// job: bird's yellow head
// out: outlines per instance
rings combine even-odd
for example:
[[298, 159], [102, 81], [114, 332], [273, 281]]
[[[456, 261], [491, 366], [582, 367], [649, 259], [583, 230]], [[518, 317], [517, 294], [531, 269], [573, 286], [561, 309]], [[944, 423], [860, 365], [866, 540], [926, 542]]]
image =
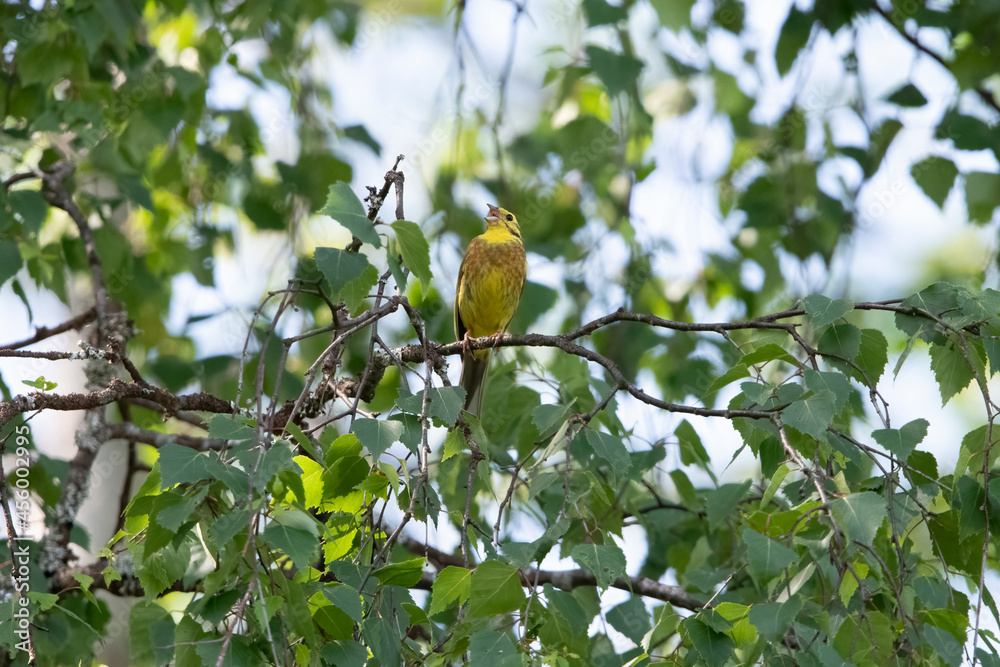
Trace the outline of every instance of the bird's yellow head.
[[488, 204], [489, 212], [485, 219], [487, 224], [487, 231], [494, 229], [505, 231], [521, 239], [519, 224], [515, 216], [507, 210]]

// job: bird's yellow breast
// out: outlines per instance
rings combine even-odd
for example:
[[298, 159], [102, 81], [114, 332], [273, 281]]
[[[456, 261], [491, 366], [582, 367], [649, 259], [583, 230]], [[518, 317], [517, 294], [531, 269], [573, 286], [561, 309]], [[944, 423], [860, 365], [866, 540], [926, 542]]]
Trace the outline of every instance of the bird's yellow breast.
[[517, 308], [526, 277], [527, 267], [525, 252], [520, 240], [501, 230], [491, 229], [471, 241], [461, 267], [461, 277], [457, 297], [459, 315], [465, 327], [474, 338], [505, 331]]

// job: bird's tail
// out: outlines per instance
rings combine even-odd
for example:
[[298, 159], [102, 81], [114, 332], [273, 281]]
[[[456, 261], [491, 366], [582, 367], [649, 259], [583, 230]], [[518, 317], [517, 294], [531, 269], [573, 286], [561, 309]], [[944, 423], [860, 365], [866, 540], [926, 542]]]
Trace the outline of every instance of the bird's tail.
[[478, 418], [481, 414], [486, 374], [489, 368], [490, 356], [489, 349], [478, 352], [483, 356], [477, 357], [475, 352], [471, 354], [464, 354], [460, 382], [461, 386], [466, 390], [465, 410]]

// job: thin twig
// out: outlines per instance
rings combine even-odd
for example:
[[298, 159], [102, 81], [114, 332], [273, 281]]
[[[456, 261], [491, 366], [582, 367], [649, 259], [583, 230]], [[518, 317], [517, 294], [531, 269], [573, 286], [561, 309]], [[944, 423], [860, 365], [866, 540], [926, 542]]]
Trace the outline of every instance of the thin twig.
[[36, 327], [35, 334], [29, 338], [14, 342], [6, 345], [0, 346], [0, 352], [8, 350], [16, 350], [33, 344], [71, 330], [77, 330], [88, 324], [94, 320], [96, 316], [96, 311], [93, 307], [74, 317], [59, 325], [50, 328], [44, 326], [40, 327]]

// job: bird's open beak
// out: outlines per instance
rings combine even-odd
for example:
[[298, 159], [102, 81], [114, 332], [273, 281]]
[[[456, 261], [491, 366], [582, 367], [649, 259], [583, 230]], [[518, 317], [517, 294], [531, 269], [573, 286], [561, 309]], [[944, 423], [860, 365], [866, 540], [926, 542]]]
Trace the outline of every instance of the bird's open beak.
[[501, 218], [501, 214], [499, 208], [491, 204], [487, 204], [489, 208], [489, 212], [487, 216], [486, 215], [486, 220], [491, 221], [499, 221]]

